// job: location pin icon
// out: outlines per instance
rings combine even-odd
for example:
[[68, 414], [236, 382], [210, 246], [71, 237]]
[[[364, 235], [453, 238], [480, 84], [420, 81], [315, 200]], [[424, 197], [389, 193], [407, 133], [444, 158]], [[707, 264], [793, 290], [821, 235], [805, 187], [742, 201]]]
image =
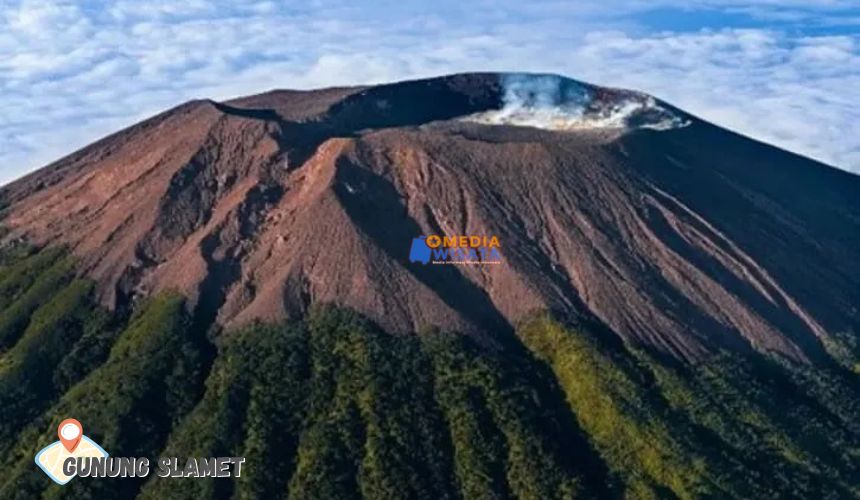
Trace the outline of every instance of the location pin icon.
[[69, 452], [73, 452], [78, 445], [83, 435], [81, 423], [75, 419], [70, 418], [62, 421], [58, 427], [58, 435], [60, 440], [63, 445]]

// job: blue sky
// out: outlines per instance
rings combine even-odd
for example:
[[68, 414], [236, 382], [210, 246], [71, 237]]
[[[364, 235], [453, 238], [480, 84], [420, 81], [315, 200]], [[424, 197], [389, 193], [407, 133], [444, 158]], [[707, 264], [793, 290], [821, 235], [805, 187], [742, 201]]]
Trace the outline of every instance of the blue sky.
[[0, 182], [9, 181], [107, 134], [185, 100], [203, 97], [221, 99], [279, 88], [297, 88], [381, 82], [455, 72], [484, 70], [553, 72], [596, 83], [646, 91], [699, 116], [751, 136], [860, 174], [860, 3], [856, 0], [760, 0], [754, 3], [729, 0], [432, 1], [361, 1], [247, 2], [188, 0], [51, 2], [0, 0]]

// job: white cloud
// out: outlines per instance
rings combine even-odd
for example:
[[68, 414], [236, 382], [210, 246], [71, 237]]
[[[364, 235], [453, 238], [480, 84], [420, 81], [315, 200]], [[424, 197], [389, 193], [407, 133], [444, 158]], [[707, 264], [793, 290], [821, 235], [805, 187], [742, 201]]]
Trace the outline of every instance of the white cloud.
[[856, 39], [849, 37], [808, 37], [792, 39], [781, 33], [761, 30], [726, 30], [680, 35], [675, 34], [636, 38], [617, 33], [590, 34], [584, 46], [575, 51], [574, 59], [585, 67], [587, 76], [602, 83], [636, 87], [659, 96], [704, 118], [751, 136], [860, 173], [860, 141], [849, 132], [860, 119], [860, 57]]
[[[649, 92], [704, 118], [789, 149], [860, 172], [860, 136], [848, 133], [860, 117], [860, 43], [856, 32], [807, 32], [802, 28], [811, 22], [837, 24], [851, 16], [851, 2], [775, 0], [755, 3], [752, 29], [679, 28], [659, 33], [638, 21], [638, 14], [653, 8], [754, 10], [743, 2], [731, 0], [586, 1], [582, 2], [434, 2], [390, 1], [368, 5], [315, 1], [288, 7], [267, 0], [238, 6], [230, 2], [86, 2], [13, 0], [0, 16], [0, 182], [9, 180], [130, 123], [188, 99], [203, 97], [220, 99], [277, 88], [296, 88], [377, 82], [471, 70], [509, 70], [554, 72], [607, 85], [629, 87]], [[771, 27], [760, 20], [775, 19]]]

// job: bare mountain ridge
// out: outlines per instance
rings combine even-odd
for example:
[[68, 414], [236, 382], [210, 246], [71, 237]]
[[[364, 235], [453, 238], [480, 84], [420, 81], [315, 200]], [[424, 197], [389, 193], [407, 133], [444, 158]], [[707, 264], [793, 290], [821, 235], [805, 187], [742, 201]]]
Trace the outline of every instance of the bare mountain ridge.
[[[821, 338], [835, 331], [857, 331], [860, 319], [860, 178], [728, 132], [638, 94], [598, 88], [555, 77], [551, 105], [584, 98], [573, 125], [557, 131], [517, 124], [523, 107], [510, 110], [511, 80], [504, 74], [469, 74], [371, 87], [272, 92], [226, 102], [192, 101], [102, 140], [2, 189], [7, 242], [21, 238], [37, 244], [66, 244], [81, 258], [81, 272], [97, 281], [100, 299], [111, 308], [128, 304], [134, 297], [176, 288], [188, 296], [202, 318], [230, 326], [302, 313], [313, 302], [332, 302], [358, 310], [392, 332], [409, 333], [430, 326], [485, 334], [504, 329], [535, 310], [549, 309], [566, 316], [594, 319], [623, 337], [689, 359], [718, 346], [775, 351], [800, 360], [817, 355]], [[430, 233], [500, 235], [503, 266], [424, 266], [407, 260], [411, 238]], [[668, 112], [673, 126], [648, 128], [637, 124], [666, 122]], [[523, 75], [528, 92], [546, 92], [546, 78], [532, 90]], [[617, 112], [633, 110], [618, 128]], [[489, 124], [485, 113], [499, 113]]]

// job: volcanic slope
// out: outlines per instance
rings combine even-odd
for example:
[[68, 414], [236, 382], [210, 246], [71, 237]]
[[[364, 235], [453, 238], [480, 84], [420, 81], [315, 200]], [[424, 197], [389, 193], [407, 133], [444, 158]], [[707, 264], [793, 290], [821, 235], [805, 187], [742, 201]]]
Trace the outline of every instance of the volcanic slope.
[[[66, 245], [80, 262], [80, 273], [94, 281], [98, 301], [111, 308], [128, 308], [139, 298], [174, 289], [186, 297], [197, 321], [228, 327], [301, 315], [314, 303], [330, 303], [357, 311], [391, 333], [410, 333], [433, 327], [490, 337], [545, 309], [564, 319], [599, 324], [630, 342], [691, 360], [721, 348], [775, 352], [796, 360], [816, 359], [831, 334], [860, 331], [860, 177], [734, 134], [639, 93], [597, 87], [550, 75], [467, 74], [378, 86], [301, 91], [276, 91], [221, 103], [208, 100], [190, 102], [105, 138], [0, 190], [6, 242], [25, 241], [36, 246]], [[504, 263], [490, 266], [443, 266], [408, 262], [411, 239], [422, 234], [498, 235]]]

